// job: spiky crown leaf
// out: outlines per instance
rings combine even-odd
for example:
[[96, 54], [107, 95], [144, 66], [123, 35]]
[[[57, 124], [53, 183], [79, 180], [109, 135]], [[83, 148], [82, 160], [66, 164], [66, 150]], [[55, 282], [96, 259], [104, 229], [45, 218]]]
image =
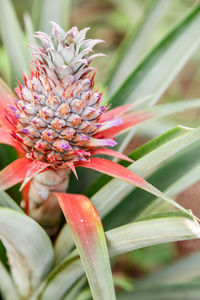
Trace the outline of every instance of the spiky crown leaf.
[[115, 119], [104, 123], [100, 121], [102, 113], [106, 110], [106, 106], [100, 105], [102, 94], [94, 89], [94, 76], [89, 75], [95, 70], [89, 66], [91, 62], [94, 58], [103, 55], [99, 54], [90, 55], [94, 46], [102, 40], [84, 39], [88, 28], [78, 31], [77, 27], [71, 28], [68, 32], [64, 32], [60, 26], [52, 22], [52, 37], [42, 32], [37, 32], [36, 36], [40, 39], [42, 46], [35, 47], [33, 66], [30, 76], [24, 75], [24, 85], [19, 84], [18, 88], [16, 89], [19, 99], [15, 99], [16, 107], [12, 107], [17, 119], [17, 129], [14, 135], [22, 144], [26, 152], [26, 157], [43, 161], [54, 164], [54, 166], [61, 167], [65, 165], [69, 162], [77, 162], [89, 159], [92, 149], [96, 147], [113, 146], [117, 143], [112, 139], [103, 139], [95, 138], [96, 134], [103, 130], [120, 124], [121, 120]]

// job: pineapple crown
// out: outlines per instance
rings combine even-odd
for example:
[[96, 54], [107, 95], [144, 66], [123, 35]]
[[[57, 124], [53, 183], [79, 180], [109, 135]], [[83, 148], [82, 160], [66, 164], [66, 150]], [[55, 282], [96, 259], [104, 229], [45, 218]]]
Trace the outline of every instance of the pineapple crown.
[[52, 26], [52, 35], [51, 37], [47, 34], [43, 32], [37, 32], [35, 36], [41, 41], [43, 47], [35, 46], [35, 54], [39, 56], [41, 60], [37, 58], [33, 65], [40, 69], [40, 72], [42, 72], [42, 68], [44, 68], [49, 77], [54, 81], [58, 82], [56, 78], [61, 81], [64, 87], [65, 87], [70, 83], [78, 80], [92, 71], [96, 69], [92, 68], [88, 68], [93, 59], [100, 56], [105, 56], [101, 53], [90, 55], [89, 54], [93, 51], [93, 47], [97, 44], [103, 42], [103, 40], [97, 39], [85, 39], [85, 36], [89, 28], [86, 28], [80, 31], [78, 31], [77, 27], [72, 27], [69, 31], [65, 32], [57, 23], [51, 22]]
[[73, 27], [69, 31], [65, 32], [57, 23], [52, 22], [52, 37], [43, 32], [37, 32], [36, 36], [41, 42], [42, 46], [38, 46], [34, 47], [34, 59], [32, 63], [31, 75], [24, 75], [24, 85], [19, 84], [16, 90], [18, 97], [15, 101], [15, 106], [11, 106], [15, 116], [16, 128], [13, 135], [22, 145], [26, 153], [26, 157], [30, 159], [46, 162], [57, 168], [65, 167], [71, 163], [76, 163], [89, 160], [95, 148], [109, 146], [114, 146], [116, 143], [113, 138], [104, 138], [104, 132], [108, 129], [119, 125], [123, 122], [121, 118], [114, 118], [107, 120], [101, 116], [107, 109], [106, 105], [101, 105], [102, 95], [94, 86], [95, 69], [89, 66], [93, 59], [104, 54], [91, 54], [93, 47], [103, 41], [94, 39], [86, 39], [85, 36], [89, 28], [78, 31], [77, 27]]

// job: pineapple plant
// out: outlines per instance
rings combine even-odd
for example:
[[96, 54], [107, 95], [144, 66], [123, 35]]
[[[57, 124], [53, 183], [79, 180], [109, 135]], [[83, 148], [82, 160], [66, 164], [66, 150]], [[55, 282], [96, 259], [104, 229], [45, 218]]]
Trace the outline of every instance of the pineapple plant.
[[[37, 31], [35, 37], [41, 42], [31, 48], [33, 52], [29, 73], [23, 71], [23, 83], [20, 79], [14, 94], [3, 80], [0, 86], [0, 142], [16, 148], [19, 157], [0, 171], [0, 238], [2, 242], [2, 258], [8, 257], [9, 271], [2, 262], [0, 266], [0, 275], [6, 285], [0, 284], [1, 293], [5, 299], [81, 299], [86, 291], [86, 299], [116, 299], [109, 257], [154, 244], [200, 237], [199, 219], [173, 199], [170, 194], [162, 192], [152, 184], [151, 175], [158, 173], [160, 178], [165, 175], [163, 164], [170, 165], [169, 159], [180, 151], [189, 151], [190, 158], [199, 146], [200, 129], [177, 126], [142, 146], [127, 156], [120, 151], [139, 125], [153, 119], [200, 107], [199, 99], [153, 106], [166, 86], [184, 64], [200, 43], [198, 32], [200, 20], [200, 6], [196, 5], [179, 24], [166, 35], [133, 71], [112, 96], [110, 103], [104, 100], [103, 91], [99, 91], [95, 85], [96, 68], [89, 66], [95, 58], [104, 55], [100, 53], [91, 54], [94, 46], [103, 41], [98, 39], [87, 39], [86, 34], [89, 28], [79, 30], [76, 26], [65, 32], [56, 22], [51, 21], [52, 30], [50, 35], [42, 31]], [[83, 195], [77, 193], [75, 188], [72, 193], [68, 193], [69, 180], [74, 176], [78, 179], [80, 166], [87, 175], [87, 168], [103, 173]], [[167, 66], [164, 75], [157, 76], [157, 82], [145, 90], [145, 81], [155, 75], [154, 70], [149, 67], [164, 45], [162, 55], [158, 56], [156, 63], [161, 67], [166, 64], [166, 56], [172, 49], [179, 48], [172, 64], [180, 57], [174, 72]], [[138, 282], [136, 289], [130, 295], [122, 292], [117, 295], [117, 299], [134, 299], [150, 295], [155, 298], [147, 279], [147, 284]], [[22, 201], [21, 207], [4, 191], [21, 182]], [[3, 18], [3, 14], [14, 17], [16, 24], [18, 24], [10, 2], [1, 0], [0, 5], [2, 13], [1, 17], [5, 25], [8, 20]], [[161, 200], [180, 210], [162, 211], [155, 215], [161, 204]], [[121, 132], [126, 135], [118, 151], [108, 148], [118, 145], [116, 138]], [[120, 160], [118, 163], [98, 156], [101, 155], [111, 156]], [[190, 172], [196, 172], [193, 163], [189, 163], [185, 168]], [[183, 185], [188, 179], [181, 175], [177, 186]], [[189, 42], [191, 46], [182, 51], [182, 40]], [[117, 71], [115, 69], [110, 85], [111, 89], [114, 84]], [[63, 212], [67, 222], [61, 230]], [[133, 198], [141, 200], [141, 204], [129, 200]], [[11, 36], [4, 36], [5, 47], [8, 40]], [[179, 156], [174, 157], [175, 163], [178, 167]], [[178, 175], [173, 174], [172, 180], [176, 181]], [[146, 195], [151, 198], [146, 202]], [[16, 39], [17, 46], [21, 40]], [[85, 274], [89, 285], [88, 290]], [[145, 72], [146, 76], [139, 78]], [[165, 77], [166, 81], [161, 85]]]
[[[80, 31], [75, 27], [65, 33], [57, 23], [52, 23], [52, 37], [42, 32], [37, 32], [37, 37], [41, 40], [43, 47], [37, 46], [34, 53], [35, 58], [32, 63], [31, 76], [24, 75], [24, 84], [19, 83], [16, 92], [19, 97], [14, 99], [5, 92], [5, 98], [2, 97], [2, 108], [6, 107], [2, 113], [2, 136], [7, 137], [13, 145], [26, 158], [15, 161], [13, 166], [9, 166], [3, 171], [2, 188], [8, 188], [10, 184], [6, 177], [7, 170], [11, 173], [11, 167], [16, 183], [21, 180], [22, 173], [18, 179], [14, 172], [20, 170], [23, 163], [25, 179], [21, 189], [24, 187], [31, 216], [41, 224], [53, 235], [59, 225], [60, 210], [56, 200], [51, 192], [65, 192], [68, 185], [70, 170], [76, 175], [75, 166], [91, 167], [104, 172], [104, 168], [110, 168], [109, 172], [115, 176], [119, 176], [112, 167], [116, 168], [115, 164], [100, 158], [91, 158], [95, 155], [102, 154], [112, 155], [131, 161], [131, 159], [123, 155], [102, 147], [115, 146], [114, 135], [131, 126], [135, 123], [134, 114], [124, 114], [132, 105], [127, 106], [105, 112], [107, 109], [106, 105], [101, 105], [102, 94], [94, 88], [94, 75], [88, 76], [93, 70], [89, 65], [93, 58], [97, 57], [102, 54], [89, 55], [93, 47], [100, 40], [88, 40], [84, 38], [88, 28]], [[145, 185], [142, 179], [126, 170], [127, 181]], [[33, 179], [27, 189], [26, 185], [33, 176]], [[9, 96], [10, 107], [7, 105]], [[144, 113], [143, 119], [147, 118]], [[119, 170], [124, 167], [118, 166]]]

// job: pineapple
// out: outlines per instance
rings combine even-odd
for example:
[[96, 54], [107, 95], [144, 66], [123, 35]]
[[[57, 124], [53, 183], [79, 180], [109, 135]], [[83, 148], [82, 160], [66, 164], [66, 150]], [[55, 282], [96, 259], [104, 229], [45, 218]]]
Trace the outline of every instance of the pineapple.
[[24, 87], [20, 83], [17, 89], [19, 99], [15, 99], [16, 106], [13, 109], [18, 120], [17, 129], [17, 138], [21, 141], [26, 152], [26, 158], [35, 159], [53, 164], [56, 169], [61, 168], [66, 168], [66, 163], [83, 161], [89, 159], [91, 147], [106, 146], [114, 146], [116, 142], [111, 139], [97, 139], [93, 137], [107, 126], [113, 126], [112, 123], [103, 124], [99, 122], [100, 117], [106, 109], [106, 105], [99, 105], [103, 95], [94, 89], [94, 76], [88, 76], [94, 69], [88, 66], [94, 58], [103, 55], [99, 54], [89, 55], [93, 47], [102, 40], [88, 40], [84, 38], [88, 28], [79, 31], [75, 26], [66, 33], [56, 24], [52, 22], [52, 37], [42, 32], [38, 32], [36, 36], [41, 40], [43, 47], [38, 46], [34, 49], [36, 57], [33, 63], [32, 77], [24, 76]]
[[74, 163], [85, 161], [89, 160], [93, 149], [97, 147], [109, 146], [113, 146], [117, 143], [111, 138], [96, 138], [97, 134], [111, 127], [121, 125], [121, 118], [116, 118], [111, 121], [101, 122], [101, 117], [108, 107], [100, 104], [102, 99], [102, 93], [98, 92], [94, 87], [94, 83], [95, 69], [89, 66], [93, 59], [104, 54], [91, 54], [93, 47], [103, 41], [95, 39], [86, 39], [85, 36], [89, 28], [78, 31], [77, 27], [71, 28], [68, 32], [64, 32], [62, 28], [57, 24], [52, 21], [52, 37], [43, 32], [37, 32], [36, 36], [41, 42], [42, 46], [38, 46], [34, 47], [34, 58], [32, 64], [31, 76], [24, 75], [24, 85], [19, 84], [16, 90], [18, 97], [15, 101], [15, 105], [10, 105], [16, 119], [16, 130], [12, 133], [15, 139], [21, 143], [28, 159], [40, 161], [48, 163], [51, 167], [51, 169], [35, 176], [31, 182], [27, 197], [29, 200], [29, 214], [46, 229], [50, 235], [54, 235], [57, 231], [60, 222], [61, 212], [58, 204], [51, 191], [61, 192], [65, 192], [67, 188], [69, 180], [70, 168], [74, 171]]
[[60, 26], [52, 21], [52, 36], [42, 32], [37, 32], [36, 36], [41, 42], [41, 46], [34, 46], [32, 66], [30, 75], [24, 74], [24, 84], [19, 83], [16, 91], [18, 98], [11, 98], [6, 89], [2, 89], [1, 108], [2, 114], [1, 123], [4, 128], [3, 132], [4, 140], [17, 149], [24, 158], [16, 161], [3, 172], [3, 182], [0, 181], [0, 187], [4, 189], [24, 180], [21, 188], [23, 195], [22, 205], [27, 213], [46, 229], [50, 236], [54, 236], [59, 228], [61, 216], [61, 211], [54, 192], [62, 193], [67, 191], [71, 170], [77, 178], [76, 167], [80, 166], [93, 169], [126, 180], [140, 184], [145, 184], [137, 175], [120, 168], [121, 166], [105, 159], [92, 157], [98, 154], [104, 154], [131, 161], [133, 161], [124, 155], [103, 147], [116, 145], [115, 135], [139, 122], [152, 116], [147, 113], [138, 118], [134, 113], [124, 114], [133, 107], [133, 104], [128, 104], [106, 111], [109, 107], [101, 104], [102, 94], [94, 86], [95, 69], [89, 66], [93, 59], [104, 54], [91, 54], [93, 47], [103, 40], [92, 40], [85, 38], [88, 27], [80, 31], [75, 27], [71, 28], [68, 32], [64, 32]]

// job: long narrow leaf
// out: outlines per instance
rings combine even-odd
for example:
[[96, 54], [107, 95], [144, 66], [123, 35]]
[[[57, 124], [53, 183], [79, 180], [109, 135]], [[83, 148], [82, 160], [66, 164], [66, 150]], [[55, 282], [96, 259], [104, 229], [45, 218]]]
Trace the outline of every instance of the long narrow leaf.
[[8, 271], [2, 263], [0, 260], [0, 290], [4, 298], [4, 300], [20, 300], [20, 298], [17, 292], [10, 275], [8, 272]]
[[[168, 142], [179, 135], [180, 135], [187, 132], [188, 131], [187, 129], [180, 126], [177, 126], [163, 134], [163, 135], [157, 137], [141, 146], [128, 156], [134, 160], [137, 160], [141, 158], [145, 155], [156, 149], [158, 147], [167, 142]], [[107, 183], [112, 179], [107, 175], [103, 175], [95, 181], [86, 191], [86, 195], [89, 197], [93, 196], [95, 193]], [[119, 163], [125, 165], [123, 166], [129, 167], [127, 166], [131, 165], [125, 162], [119, 162]]]
[[39, 287], [35, 292], [30, 299], [31, 300], [39, 300], [37, 299], [45, 300], [50, 300], [48, 299], [52, 298], [55, 300], [59, 300], [63, 298], [66, 293], [73, 285], [77, 280], [79, 280], [84, 273], [83, 265], [82, 264], [77, 253], [72, 253], [70, 256], [65, 258], [60, 265], [59, 265], [55, 268], [53, 270], [45, 279]]
[[[152, 105], [156, 103], [175, 77], [195, 51], [199, 45], [200, 41], [199, 31], [200, 21], [200, 6], [199, 4], [177, 25], [148, 53], [119, 88], [111, 99], [112, 104], [114, 107], [120, 105], [122, 100], [126, 103], [133, 102], [140, 98], [150, 94], [153, 95], [148, 105]], [[135, 133], [135, 129], [128, 133], [125, 137], [121, 138], [119, 145], [119, 151], [122, 152], [130, 141]]]
[[155, 103], [166, 89], [177, 74], [197, 48], [200, 42], [199, 30], [200, 22], [200, 5], [198, 4], [191, 12], [162, 39], [143, 60], [131, 74], [114, 95], [111, 100], [113, 106], [117, 106], [121, 104], [121, 99], [125, 99], [126, 103], [137, 100], [139, 98], [152, 94], [151, 103]]
[[187, 111], [191, 109], [196, 109], [200, 107], [200, 99], [192, 99], [190, 100], [180, 101], [173, 103], [171, 103], [163, 104], [148, 108], [145, 108], [141, 110], [134, 111], [124, 116], [124, 124], [114, 127], [104, 131], [100, 132], [100, 136], [102, 133], [102, 136], [107, 138], [115, 136], [122, 133], [126, 130], [130, 130], [131, 126], [135, 128], [141, 125], [145, 122], [151, 121], [152, 119], [156, 120], [155, 119], [182, 112]]
[[[106, 232], [106, 237], [108, 245], [109, 255], [111, 256], [122, 253], [152, 245], [172, 241], [187, 239], [199, 238], [200, 232], [199, 225], [186, 214], [179, 211], [174, 211], [158, 216], [153, 216], [147, 220], [145, 220], [129, 224]], [[59, 300], [68, 292], [70, 288], [84, 273], [83, 268], [77, 258], [76, 253], [72, 253], [72, 256], [70, 256], [61, 262], [55, 270], [48, 277], [48, 278], [41, 287], [42, 293], [36, 294], [32, 300], [36, 300], [38, 295], [40, 295], [42, 300], [48, 300], [53, 294], [54, 300]]]
[[10, 0], [0, 0], [0, 12], [1, 26], [1, 30], [3, 41], [8, 53], [10, 64], [12, 71], [12, 75], [13, 83], [15, 79], [16, 81], [16, 76], [22, 79], [22, 71], [28, 71], [28, 51], [24, 44], [23, 35], [13, 7]]
[[153, 286], [165, 285], [169, 284], [178, 283], [186, 283], [191, 280], [200, 276], [199, 261], [200, 263], [200, 253], [199, 251], [195, 253], [193, 253], [181, 259], [158, 271], [151, 274], [145, 278], [138, 281], [136, 284], [138, 288], [147, 288]]
[[120, 179], [128, 183], [130, 183], [141, 188], [150, 193], [155, 195], [155, 196], [159, 197], [181, 210], [187, 212], [182, 206], [177, 203], [172, 199], [160, 191], [155, 187], [136, 174], [137, 173], [130, 172], [130, 170], [122, 166], [111, 161], [106, 160], [101, 158], [91, 158], [90, 162], [84, 162], [83, 164], [79, 163], [79, 167], [80, 166], [92, 169], [114, 177], [118, 179]]
[[[37, 44], [36, 40], [34, 36], [35, 32], [34, 34], [34, 28], [31, 17], [28, 13], [25, 13], [24, 16], [24, 22], [26, 34], [27, 37], [28, 45], [35, 46], [33, 45]], [[29, 55], [33, 54], [32, 53], [32, 49], [30, 47], [29, 49]]]
[[49, 165], [45, 163], [37, 160], [33, 161], [29, 159], [25, 158], [19, 158], [6, 167], [2, 170], [0, 172], [0, 188], [1, 190], [5, 190], [24, 180], [25, 180], [25, 184], [34, 176], [46, 169]]
[[55, 251], [55, 258], [57, 264], [59, 262], [67, 256], [74, 246], [74, 240], [73, 240], [69, 226], [67, 225], [66, 227], [65, 225], [58, 235], [57, 239], [56, 239], [54, 247]]
[[0, 205], [1, 207], [5, 207], [13, 209], [20, 212], [24, 212], [22, 210], [17, 204], [6, 192], [2, 191], [0, 191]]
[[[173, 157], [164, 164], [159, 167], [155, 172], [149, 174], [148, 181], [155, 185], [160, 189], [164, 191], [180, 177], [185, 173], [185, 174], [192, 169], [195, 165], [200, 163], [200, 141], [198, 141], [181, 151], [181, 153]], [[122, 200], [112, 211], [112, 220], [109, 213], [104, 220], [104, 224], [105, 228], [112, 228], [126, 223], [136, 218], [142, 214], [144, 214], [148, 207], [154, 203], [155, 198], [150, 194], [148, 194], [139, 189], [135, 189]], [[176, 172], [173, 171], [176, 170]]]
[[12, 136], [10, 130], [5, 130], [7, 129], [0, 128], [0, 144], [5, 144], [9, 145], [13, 147], [19, 151], [23, 153], [25, 152], [22, 147], [20, 143], [15, 139]]
[[81, 288], [82, 288], [86, 281], [85, 278], [83, 278], [79, 280], [72, 288], [67, 294], [64, 298], [63, 300], [72, 300], [77, 299], [77, 296]]
[[[173, 180], [172, 184], [169, 185], [164, 191], [165, 194], [171, 197], [173, 197], [177, 195], [185, 190], [200, 180], [200, 163], [196, 162], [194, 168], [191, 163], [191, 168], [189, 168], [187, 174], [183, 173], [183, 175], [175, 176], [178, 178], [175, 180]], [[162, 208], [162, 199], [158, 198], [153, 201], [147, 208], [143, 210], [141, 214], [139, 214], [139, 218], [141, 216], [147, 215], [153, 211], [154, 212], [158, 209]], [[176, 170], [176, 173], [178, 173], [178, 170]], [[176, 164], [173, 165], [176, 166]]]
[[127, 38], [120, 48], [119, 53], [113, 68], [109, 75], [109, 80], [106, 81], [109, 83], [109, 92], [112, 94], [122, 83], [133, 69], [141, 57], [144, 53], [147, 47], [147, 45], [154, 31], [159, 24], [164, 14], [167, 10], [172, 1], [171, 0], [167, 1], [163, 0], [154, 0], [147, 14], [145, 14], [143, 22], [140, 27], [135, 34], [135, 27], [131, 34]]
[[96, 210], [88, 198], [82, 195], [63, 194], [55, 193], [58, 201], [71, 229], [74, 240], [82, 261], [89, 283], [93, 296], [95, 300], [111, 299], [115, 299], [115, 294], [110, 265], [107, 249], [105, 237], [101, 221]]
[[[200, 128], [197, 128], [176, 138], [169, 142], [159, 147], [154, 151], [150, 152], [150, 153], [134, 163], [127, 168], [134, 172], [142, 177], [145, 177], [152, 173], [160, 164], [173, 155], [182, 149], [195, 142], [199, 140], [200, 134]], [[112, 179], [112, 180], [97, 192], [93, 195], [91, 199], [97, 208], [101, 216], [103, 216], [106, 214], [128, 195], [134, 188], [133, 186], [128, 184], [124, 182], [120, 182], [116, 179]], [[166, 197], [164, 195], [160, 197], [163, 199]], [[151, 191], [157, 193], [157, 191]], [[104, 201], [101, 200], [104, 199]]]
[[106, 236], [108, 244], [109, 250], [110, 255], [113, 256], [127, 252], [136, 249], [165, 242], [170, 242], [174, 241], [187, 239], [200, 238], [200, 228], [199, 224], [194, 221], [189, 219], [181, 212], [170, 212], [157, 215], [151, 216], [147, 219], [143, 221], [140, 221], [125, 225], [106, 232]]
[[117, 298], [120, 300], [173, 300], [199, 300], [200, 288], [200, 287], [199, 283], [189, 283], [185, 284], [181, 284], [177, 285], [174, 284], [169, 286], [165, 286], [154, 288], [135, 290], [135, 291], [131, 293], [122, 294]]
[[35, 221], [23, 214], [7, 208], [0, 208], [0, 237], [7, 251], [12, 274], [16, 285], [21, 295], [25, 297], [25, 298], [29, 296], [33, 289], [37, 287], [40, 282], [49, 271], [52, 266], [54, 255], [52, 245], [48, 237], [44, 231]]

